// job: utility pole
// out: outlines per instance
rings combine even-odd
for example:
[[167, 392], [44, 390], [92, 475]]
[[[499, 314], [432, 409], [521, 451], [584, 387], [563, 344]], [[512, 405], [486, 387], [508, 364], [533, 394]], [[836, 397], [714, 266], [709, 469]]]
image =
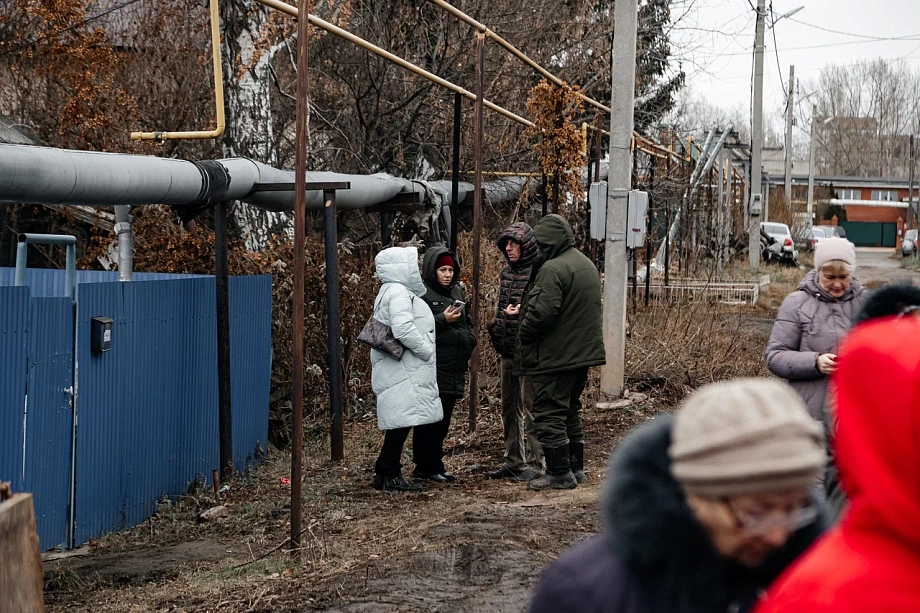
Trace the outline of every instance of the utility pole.
[[607, 363], [601, 370], [601, 392], [608, 397], [619, 398], [624, 391], [626, 306], [627, 290], [627, 250], [626, 246], [627, 200], [631, 177], [630, 141], [633, 133], [634, 117], [638, 0], [620, 0], [615, 3], [614, 14], [615, 25], [612, 53], [610, 143], [607, 210], [605, 240], [605, 276], [603, 294], [603, 332]]
[[810, 134], [809, 159], [809, 171], [807, 201], [807, 208], [806, 210], [809, 227], [814, 226], [814, 187], [815, 165], [815, 143], [816, 131], [817, 109], [817, 105], [812, 105], [811, 127]]
[[[765, 0], [758, 0], [757, 5], [755, 40], [755, 58], [753, 93], [753, 110], [751, 173], [751, 198], [761, 193], [762, 155], [763, 128], [762, 121], [763, 91], [763, 68], [765, 13]], [[760, 214], [751, 211], [749, 222], [749, 263], [752, 268], [757, 268], [760, 263]]]
[[717, 225], [716, 242], [717, 255], [716, 260], [718, 273], [721, 275], [723, 263], [722, 259], [723, 251], [724, 229], [725, 222], [724, 209], [724, 201], [725, 197], [724, 190], [724, 174], [725, 150], [724, 147], [719, 151], [718, 158], [718, 166], [717, 179], [718, 183], [717, 192], [716, 227]]
[[[309, 98], [308, 75], [309, 33], [308, 20], [304, 18], [298, 21], [298, 46], [296, 87], [295, 150], [295, 189], [294, 242], [293, 317], [294, 335], [293, 339], [292, 408], [291, 510], [291, 532], [290, 541], [291, 549], [296, 552], [300, 549], [302, 531], [303, 443], [303, 380], [304, 358], [304, 277], [299, 272], [305, 267], [306, 174], [307, 159], [309, 144]], [[308, 15], [312, 8], [312, 0], [299, 0], [299, 15]]]
[[909, 186], [908, 209], [909, 210], [908, 219], [913, 218], [914, 223], [920, 221], [918, 213], [914, 208], [913, 203], [913, 187], [915, 151], [915, 142], [914, 135], [911, 133], [909, 140]]
[[794, 116], [794, 91], [795, 87], [794, 70], [794, 65], [790, 65], [789, 74], [789, 86], [787, 100], [787, 113], [786, 122], [784, 171], [785, 177], [785, 200], [787, 211], [793, 214], [792, 207], [792, 139]]

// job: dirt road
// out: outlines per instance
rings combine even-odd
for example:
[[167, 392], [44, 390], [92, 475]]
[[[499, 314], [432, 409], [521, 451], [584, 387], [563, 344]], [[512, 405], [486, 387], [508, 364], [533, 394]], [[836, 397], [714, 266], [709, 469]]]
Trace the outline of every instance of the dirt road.
[[889, 248], [878, 248], [858, 247], [857, 252], [857, 267], [856, 276], [867, 288], [873, 288], [885, 283], [905, 281], [920, 285], [920, 272], [902, 268], [900, 255], [895, 255], [893, 250]]

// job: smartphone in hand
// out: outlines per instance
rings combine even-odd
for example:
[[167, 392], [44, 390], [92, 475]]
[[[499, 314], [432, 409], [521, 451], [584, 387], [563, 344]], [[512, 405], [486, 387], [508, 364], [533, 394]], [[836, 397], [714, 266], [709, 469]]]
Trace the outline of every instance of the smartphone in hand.
[[455, 300], [452, 306], [455, 309], [459, 309], [463, 307], [466, 303], [460, 300]]

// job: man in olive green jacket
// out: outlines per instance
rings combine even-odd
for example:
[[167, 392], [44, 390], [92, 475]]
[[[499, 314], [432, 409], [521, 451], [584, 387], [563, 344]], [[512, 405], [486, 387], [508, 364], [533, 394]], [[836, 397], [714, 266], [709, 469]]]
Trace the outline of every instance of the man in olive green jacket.
[[606, 363], [602, 332], [601, 290], [598, 271], [591, 261], [576, 249], [572, 228], [562, 216], [551, 214], [542, 218], [535, 228], [535, 238], [545, 257], [522, 303], [518, 331], [519, 346], [514, 374], [532, 376], [534, 390], [533, 415], [537, 436], [543, 448], [547, 469], [545, 476], [528, 483], [531, 489], [571, 489], [584, 479], [584, 437], [580, 418], [581, 396], [587, 381], [588, 368]]

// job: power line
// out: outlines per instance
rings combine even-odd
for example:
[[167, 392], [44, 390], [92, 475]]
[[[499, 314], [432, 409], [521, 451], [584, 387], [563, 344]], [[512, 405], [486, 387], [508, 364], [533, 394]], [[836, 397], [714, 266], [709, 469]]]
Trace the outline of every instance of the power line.
[[[831, 47], [835, 47], [847, 45], [874, 43], [887, 41], [875, 40], [858, 40], [856, 41], [844, 41], [831, 43], [792, 47], [781, 49], [783, 51], [792, 51]], [[886, 42], [920, 42], [920, 33], [913, 38], [904, 38], [892, 39]], [[743, 55], [747, 55], [747, 51], [742, 52], [735, 52], [722, 54], [727, 57]]]
[[100, 18], [111, 13], [122, 9], [141, 1], [142, 0], [130, 0], [122, 4], [114, 7], [96, 15], [89, 17], [82, 21], [60, 30], [44, 36], [29, 42], [24, 43], [12, 49], [0, 53], [0, 57], [16, 52], [40, 42], [75, 29], [90, 22]]
[[909, 39], [918, 36], [918, 34], [908, 35], [900, 37], [881, 37], [862, 34], [831, 29], [801, 21], [791, 17], [789, 17], [790, 20], [805, 26], [831, 33], [878, 41], [889, 41]]
[[[779, 79], [779, 83], [783, 83], [783, 77], [778, 52], [778, 46], [776, 38], [776, 31], [774, 26], [770, 28], [774, 42], [774, 48]], [[775, 26], [777, 19], [776, 19], [772, 1], [770, 3], [769, 9], [774, 18], [773, 21], [773, 25]], [[784, 89], [784, 96], [786, 101], [785, 103], [788, 107], [788, 94]]]

